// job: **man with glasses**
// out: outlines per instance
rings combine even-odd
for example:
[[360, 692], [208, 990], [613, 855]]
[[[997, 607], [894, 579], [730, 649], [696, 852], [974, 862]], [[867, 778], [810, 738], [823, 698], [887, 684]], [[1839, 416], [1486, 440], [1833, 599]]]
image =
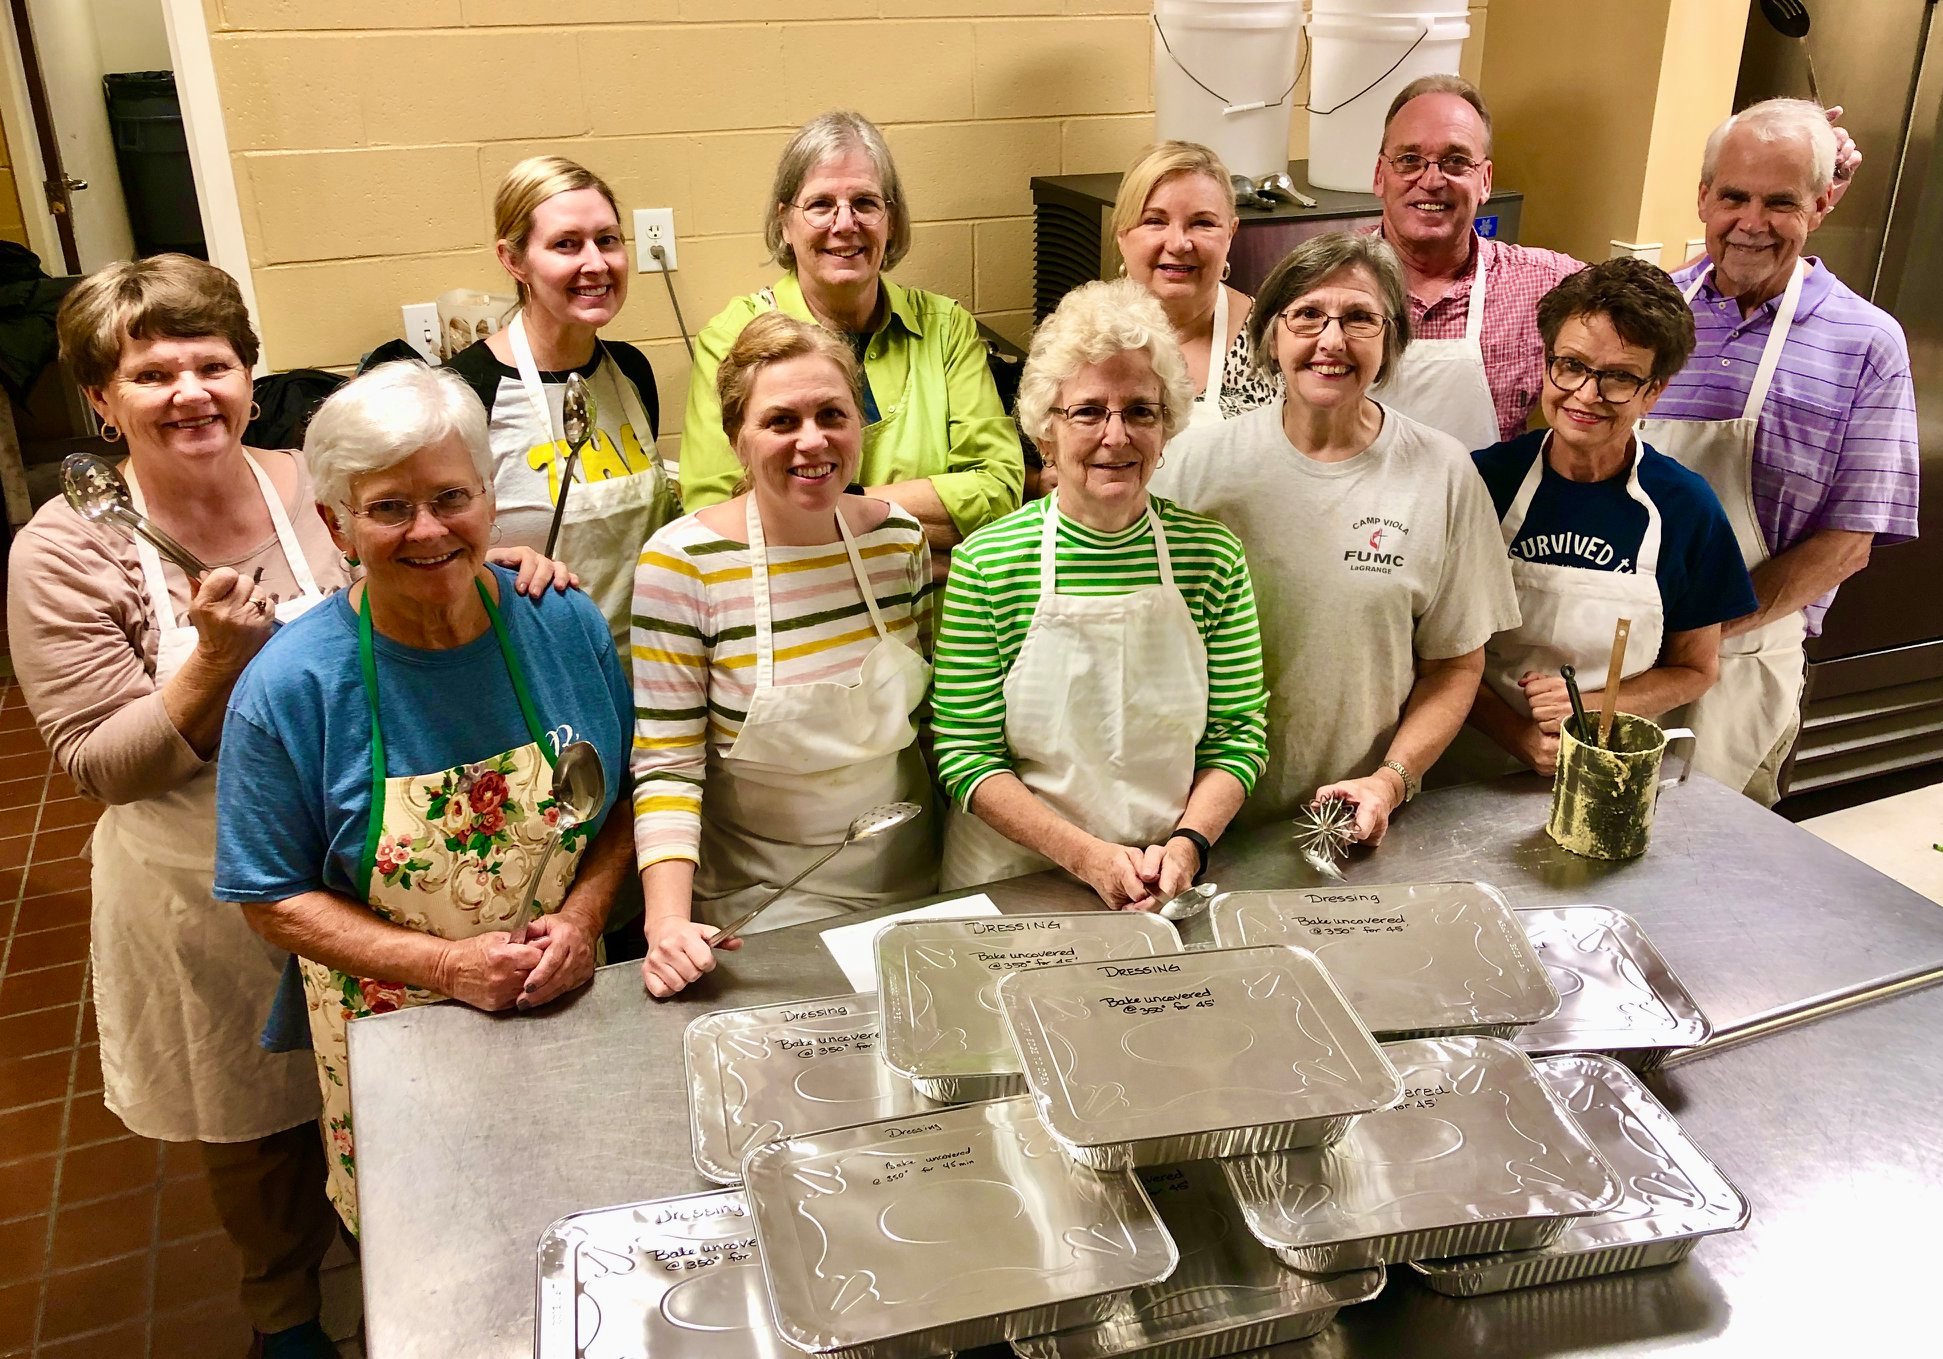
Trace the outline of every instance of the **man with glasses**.
[[1917, 429], [1909, 354], [1900, 326], [1801, 250], [1839, 195], [1837, 140], [1817, 104], [1771, 99], [1724, 121], [1708, 139], [1698, 193], [1708, 255], [1673, 276], [1690, 305], [1698, 340], [1692, 360], [1670, 382], [1642, 436], [1704, 476], [1720, 498], [1751, 573], [1760, 608], [1724, 627], [1719, 684], [1686, 715], [1699, 738], [1698, 768], [1770, 805], [1778, 796], [1778, 776], [1799, 730], [1805, 637], [1817, 634], [1839, 583], [1868, 563], [1872, 545], [1916, 536], [1918, 500]]

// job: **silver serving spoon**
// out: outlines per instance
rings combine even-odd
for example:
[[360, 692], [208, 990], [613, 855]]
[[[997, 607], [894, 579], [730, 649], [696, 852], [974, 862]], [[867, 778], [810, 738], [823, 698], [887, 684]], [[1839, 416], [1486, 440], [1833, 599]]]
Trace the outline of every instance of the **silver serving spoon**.
[[1231, 182], [1238, 206], [1273, 207], [1273, 201], [1261, 192], [1255, 180], [1243, 174], [1230, 174]]
[[1209, 882], [1191, 886], [1158, 905], [1158, 913], [1168, 921], [1178, 922], [1190, 919], [1204, 912], [1219, 889], [1214, 883]]
[[75, 452], [64, 459], [60, 472], [65, 499], [75, 511], [91, 522], [116, 525], [149, 541], [159, 553], [174, 562], [195, 579], [207, 574], [209, 567], [135, 508], [129, 489], [118, 468], [99, 455]]
[[580, 452], [592, 439], [597, 428], [597, 404], [589, 385], [578, 372], [568, 377], [563, 398], [562, 429], [569, 446], [569, 455], [562, 478], [543, 555], [553, 557], [561, 528], [564, 511]]
[[537, 894], [551, 860], [567, 831], [585, 823], [598, 814], [605, 802], [606, 788], [604, 772], [596, 749], [587, 741], [574, 741], [561, 750], [555, 761], [549, 797], [560, 807], [560, 815], [527, 885], [522, 904], [507, 926], [511, 943], [524, 943], [533, 913]]
[[1258, 184], [1258, 192], [1265, 196], [1296, 204], [1305, 208], [1314, 209], [1318, 206], [1317, 201], [1296, 188], [1292, 179], [1286, 172], [1277, 172], [1261, 179]]
[[754, 908], [733, 922], [710, 939], [711, 945], [719, 948], [736, 938], [751, 922], [791, 888], [850, 844], [879, 835], [909, 821], [921, 813], [923, 807], [913, 802], [892, 802], [869, 809], [850, 823], [843, 841], [819, 856], [794, 877], [773, 892]]

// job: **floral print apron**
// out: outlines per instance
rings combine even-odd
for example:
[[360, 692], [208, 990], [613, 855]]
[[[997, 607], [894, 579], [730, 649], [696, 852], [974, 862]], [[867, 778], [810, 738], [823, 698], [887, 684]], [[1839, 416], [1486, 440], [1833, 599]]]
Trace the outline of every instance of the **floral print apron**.
[[[555, 750], [536, 713], [500, 613], [482, 584], [479, 588], [531, 741], [499, 754], [431, 774], [387, 776], [368, 599], [359, 601], [359, 656], [372, 730], [371, 810], [359, 874], [362, 898], [379, 918], [451, 940], [506, 929], [560, 813], [549, 794]], [[435, 992], [382, 979], [356, 977], [303, 958], [301, 966], [322, 1096], [331, 1201], [354, 1235], [358, 1222], [346, 1031], [350, 1020], [447, 999]], [[589, 826], [569, 829], [538, 893], [536, 913], [557, 912], [588, 841]]]

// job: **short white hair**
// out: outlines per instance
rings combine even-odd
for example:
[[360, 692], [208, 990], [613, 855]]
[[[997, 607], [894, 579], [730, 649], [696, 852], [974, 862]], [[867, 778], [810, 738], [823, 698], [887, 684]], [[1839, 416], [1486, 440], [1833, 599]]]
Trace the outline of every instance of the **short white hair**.
[[472, 388], [454, 372], [412, 360], [388, 362], [350, 380], [336, 391], [313, 414], [304, 441], [304, 451], [319, 502], [341, 512], [350, 509], [353, 480], [394, 467], [420, 451], [456, 434], [465, 446], [484, 486], [493, 486], [493, 468], [486, 412]]
[[1818, 103], [1803, 99], [1779, 98], [1756, 103], [1726, 119], [1713, 130], [1705, 145], [1701, 178], [1703, 186], [1714, 183], [1720, 155], [1730, 133], [1743, 130], [1762, 141], [1771, 142], [1792, 138], [1803, 141], [1811, 157], [1809, 191], [1818, 196], [1828, 188], [1833, 179], [1838, 144], [1823, 108]]
[[[1034, 442], [1044, 444], [1050, 428], [1050, 412], [1062, 387], [1082, 368], [1125, 352], [1145, 352], [1162, 387], [1164, 437], [1170, 439], [1188, 424], [1195, 394], [1176, 336], [1158, 299], [1131, 279], [1119, 278], [1109, 281], [1091, 281], [1067, 293], [1052, 314], [1037, 328], [1020, 380], [1016, 410], [1021, 427]], [[1209, 361], [1218, 364], [1222, 357], [1215, 353]]]

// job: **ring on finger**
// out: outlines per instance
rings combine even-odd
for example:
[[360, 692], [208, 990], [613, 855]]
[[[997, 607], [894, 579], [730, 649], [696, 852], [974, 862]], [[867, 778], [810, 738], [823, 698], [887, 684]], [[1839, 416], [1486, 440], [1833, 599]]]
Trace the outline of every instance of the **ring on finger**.
[[267, 597], [258, 597], [252, 601], [256, 612], [260, 615], [267, 614], [269, 607], [269, 602]]

